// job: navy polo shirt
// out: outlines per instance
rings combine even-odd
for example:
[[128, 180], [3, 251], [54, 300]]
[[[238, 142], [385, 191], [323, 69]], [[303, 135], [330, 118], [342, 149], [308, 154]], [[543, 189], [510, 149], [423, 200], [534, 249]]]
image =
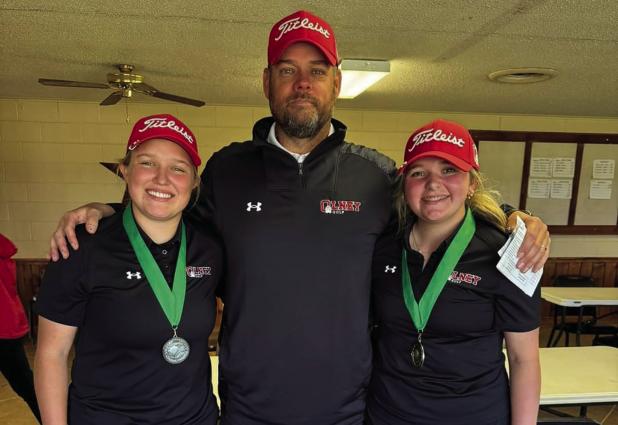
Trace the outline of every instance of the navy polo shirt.
[[[540, 306], [539, 287], [530, 298], [495, 268], [499, 258], [497, 252], [508, 236], [476, 216], [476, 232], [437, 300], [422, 337], [426, 358], [422, 368], [416, 368], [412, 365], [410, 353], [418, 335], [404, 303], [401, 278], [401, 258], [403, 246], [408, 252], [408, 263], [414, 294], [418, 302], [424, 291], [454, 234], [433, 253], [424, 270], [422, 255], [411, 249], [406, 238], [402, 238], [393, 232], [382, 237], [376, 245], [373, 270], [373, 305], [376, 324], [374, 366], [368, 398], [368, 416], [374, 425], [433, 424], [466, 425], [470, 424], [481, 425], [509, 423], [510, 409], [509, 388], [502, 349], [504, 332], [524, 332], [536, 329], [540, 322]], [[409, 235], [410, 229], [406, 229], [404, 235]]]
[[[222, 270], [222, 252], [220, 242], [205, 224], [194, 225], [186, 216], [184, 220], [187, 232], [187, 290], [183, 312], [177, 334], [189, 342], [191, 351], [186, 361], [176, 365], [168, 364], [162, 357], [162, 346], [174, 333], [139, 265], [122, 224], [122, 213], [102, 220], [96, 235], [89, 235], [81, 226], [77, 231], [80, 249], [71, 253], [70, 258], [48, 265], [37, 303], [38, 313], [51, 321], [78, 327], [75, 343], [75, 357], [71, 373], [72, 379], [69, 390], [69, 423], [101, 425], [158, 424], [212, 425], [216, 423], [218, 410], [212, 391], [208, 339], [214, 325], [216, 312], [215, 289]], [[170, 242], [158, 245], [146, 237], [145, 241], [167, 280], [171, 284], [179, 246], [179, 231]]]

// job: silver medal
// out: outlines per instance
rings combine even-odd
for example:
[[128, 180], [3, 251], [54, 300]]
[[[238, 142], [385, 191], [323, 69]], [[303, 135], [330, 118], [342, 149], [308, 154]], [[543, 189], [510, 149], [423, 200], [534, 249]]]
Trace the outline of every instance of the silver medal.
[[168, 363], [173, 364], [178, 364], [186, 360], [189, 355], [190, 349], [188, 342], [184, 339], [175, 335], [171, 338], [163, 345], [162, 351], [163, 357]]
[[419, 334], [417, 343], [412, 347], [411, 354], [412, 363], [414, 367], [418, 368], [422, 367], [425, 359], [425, 354], [423, 346], [421, 340], [421, 335]]

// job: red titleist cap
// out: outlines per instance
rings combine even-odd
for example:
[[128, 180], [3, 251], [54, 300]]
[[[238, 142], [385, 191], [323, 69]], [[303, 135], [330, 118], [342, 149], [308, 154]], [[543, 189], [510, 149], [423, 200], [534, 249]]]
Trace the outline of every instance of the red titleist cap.
[[428, 157], [436, 157], [441, 158], [450, 162], [458, 168], [464, 171], [468, 171], [473, 168], [479, 170], [478, 155], [477, 150], [473, 140], [467, 129], [456, 123], [438, 119], [416, 130], [410, 137], [407, 142], [404, 153], [404, 162], [398, 171], [402, 173], [415, 161], [421, 158]]
[[338, 62], [338, 58], [335, 38], [333, 30], [327, 22], [316, 16], [308, 12], [301, 10], [283, 18], [272, 27], [269, 37], [268, 50], [268, 61], [269, 65], [276, 63], [280, 58], [284, 51], [291, 45], [298, 42], [304, 42], [312, 44], [322, 52], [332, 66], [336, 66]]
[[190, 129], [178, 119], [171, 115], [167, 114], [160, 114], [144, 117], [138, 120], [134, 126], [128, 141], [127, 150], [133, 150], [146, 141], [153, 139], [163, 139], [171, 141], [177, 144], [185, 150], [196, 167], [201, 164], [201, 160], [199, 156], [196, 138]]

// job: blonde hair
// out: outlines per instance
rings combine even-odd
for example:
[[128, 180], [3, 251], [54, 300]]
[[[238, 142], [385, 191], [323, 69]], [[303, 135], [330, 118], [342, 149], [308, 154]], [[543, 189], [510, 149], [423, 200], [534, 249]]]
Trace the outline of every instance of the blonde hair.
[[[500, 230], [505, 231], [507, 223], [507, 217], [500, 206], [501, 202], [501, 196], [499, 192], [488, 188], [486, 184], [487, 180], [483, 174], [473, 168], [468, 173], [471, 185], [475, 186], [476, 188], [472, 196], [467, 198], [465, 202], [475, 215], [494, 225]], [[405, 180], [406, 176], [404, 172], [396, 186], [394, 197], [394, 205], [397, 212], [399, 223], [399, 229], [401, 232], [405, 228], [407, 219], [413, 214], [408, 205], [405, 198]]]

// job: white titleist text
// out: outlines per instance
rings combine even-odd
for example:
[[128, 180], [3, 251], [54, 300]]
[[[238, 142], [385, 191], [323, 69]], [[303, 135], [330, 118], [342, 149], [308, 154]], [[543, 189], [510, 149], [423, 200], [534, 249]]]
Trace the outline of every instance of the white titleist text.
[[279, 24], [281, 25], [277, 28], [280, 32], [274, 41], [279, 41], [283, 35], [291, 31], [301, 28], [312, 30], [320, 33], [326, 38], [330, 38], [330, 34], [328, 30], [323, 27], [318, 23], [310, 22], [308, 18], [301, 19], [297, 17]]
[[434, 131], [433, 129], [429, 129], [424, 131], [420, 132], [413, 138], [414, 143], [409, 149], [408, 147], [408, 152], [412, 152], [417, 146], [430, 141], [445, 142], [453, 144], [459, 147], [463, 147], [465, 144], [465, 140], [460, 138], [456, 136], [451, 133], [446, 134], [439, 129]]
[[192, 145], [194, 142], [193, 138], [188, 133], [186, 129], [178, 125], [177, 125], [175, 121], [169, 121], [165, 118], [152, 118], [144, 121], [144, 127], [138, 130], [140, 132], [144, 132], [151, 128], [168, 128], [178, 133], [184, 137]]

